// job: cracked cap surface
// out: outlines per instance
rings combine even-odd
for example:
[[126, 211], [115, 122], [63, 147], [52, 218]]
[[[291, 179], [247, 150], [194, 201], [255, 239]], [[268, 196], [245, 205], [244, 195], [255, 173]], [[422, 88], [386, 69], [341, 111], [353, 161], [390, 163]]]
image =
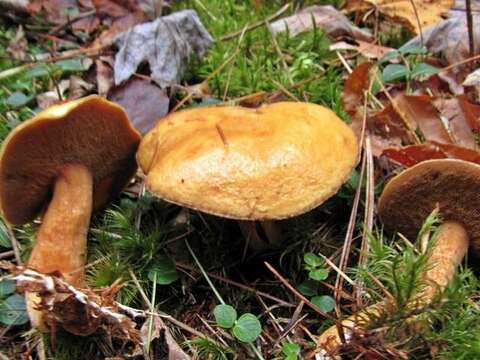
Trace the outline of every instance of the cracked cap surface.
[[221, 107], [199, 108], [177, 112], [163, 119], [142, 139], [137, 156], [138, 164], [146, 175], [146, 186], [155, 195], [170, 202], [216, 215], [237, 219], [281, 219], [301, 214], [319, 205], [333, 195], [348, 177], [356, 164], [358, 155], [357, 139], [351, 129], [330, 110], [318, 105], [305, 103], [281, 102], [254, 109], [235, 107]]

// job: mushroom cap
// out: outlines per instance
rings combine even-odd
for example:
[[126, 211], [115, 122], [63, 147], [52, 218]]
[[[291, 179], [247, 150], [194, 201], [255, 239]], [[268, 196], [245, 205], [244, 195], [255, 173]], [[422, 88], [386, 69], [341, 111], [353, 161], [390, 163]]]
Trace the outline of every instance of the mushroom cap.
[[131, 125], [125, 112], [121, 107], [96, 95], [50, 107], [16, 127], [5, 140], [0, 151], [0, 211], [7, 222], [14, 224], [23, 224], [34, 219], [49, 200], [56, 176], [65, 164], [83, 164], [90, 170], [94, 183], [93, 205], [95, 209], [103, 206], [123, 189], [136, 171], [135, 153], [140, 141], [140, 135]]
[[411, 239], [415, 239], [426, 217], [438, 206], [443, 219], [459, 222], [463, 224], [476, 250], [480, 250], [480, 193], [479, 189], [480, 183], [480, 166], [470, 162], [453, 159], [437, 159], [422, 162], [402, 172], [388, 182], [379, 200], [378, 211], [381, 219], [387, 229], [400, 232]]
[[347, 178], [357, 163], [358, 149], [356, 137], [350, 128], [330, 110], [318, 105], [306, 103], [281, 102], [254, 109], [235, 107], [211, 107], [191, 109], [172, 114], [161, 121], [142, 139], [137, 156], [137, 161], [146, 176], [146, 186], [155, 195], [167, 201], [215, 215], [236, 219], [260, 220], [288, 218], [305, 212], [319, 205], [335, 193]]

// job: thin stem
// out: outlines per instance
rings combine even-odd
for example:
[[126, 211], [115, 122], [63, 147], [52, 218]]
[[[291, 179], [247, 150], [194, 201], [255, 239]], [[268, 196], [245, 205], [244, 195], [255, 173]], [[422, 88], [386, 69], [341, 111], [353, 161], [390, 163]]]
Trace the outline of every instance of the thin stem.
[[199, 267], [200, 271], [204, 277], [214, 293], [221, 304], [225, 305], [225, 302], [211, 281], [208, 275], [199, 261], [189, 244], [188, 240], [186, 239], [185, 238], [185, 243], [189, 251], [198, 267]]

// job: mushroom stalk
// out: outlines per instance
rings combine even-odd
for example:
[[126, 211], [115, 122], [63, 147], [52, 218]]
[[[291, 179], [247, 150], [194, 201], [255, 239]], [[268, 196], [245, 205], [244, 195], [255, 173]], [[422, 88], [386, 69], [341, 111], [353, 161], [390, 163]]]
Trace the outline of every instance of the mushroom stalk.
[[[52, 200], [49, 204], [36, 237], [36, 242], [28, 262], [28, 266], [42, 273], [60, 272], [69, 284], [80, 287], [84, 281], [84, 270], [86, 255], [87, 234], [92, 210], [92, 203], [93, 181], [90, 171], [84, 165], [66, 165], [60, 172], [55, 182]], [[27, 293], [27, 305], [33, 324], [43, 329], [43, 323], [40, 314], [36, 309], [39, 299], [35, 294]]]
[[[431, 302], [437, 292], [444, 290], [454, 275], [457, 268], [467, 252], [469, 243], [469, 239], [464, 226], [457, 222], [451, 221], [447, 221], [440, 226], [437, 238], [427, 263], [427, 270], [423, 276], [426, 281], [426, 286], [417, 296], [419, 303], [426, 305]], [[322, 354], [333, 354], [335, 350], [341, 343], [341, 339], [338, 331], [338, 327], [342, 327], [346, 333], [347, 342], [351, 332], [357, 327], [365, 325], [368, 321], [369, 317], [373, 315], [380, 315], [381, 311], [386, 306], [386, 302], [382, 302], [372, 305], [361, 311], [345, 319], [338, 324], [331, 327], [321, 334], [317, 341], [318, 347]]]

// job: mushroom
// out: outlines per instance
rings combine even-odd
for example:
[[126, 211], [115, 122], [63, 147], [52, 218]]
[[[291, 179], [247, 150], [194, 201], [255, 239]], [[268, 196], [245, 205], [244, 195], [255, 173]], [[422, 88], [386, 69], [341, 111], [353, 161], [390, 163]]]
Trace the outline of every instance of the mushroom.
[[[20, 225], [32, 221], [45, 209], [41, 225], [36, 235], [36, 241], [28, 263], [29, 267], [43, 273], [59, 272], [73, 286], [83, 286], [87, 235], [92, 210], [102, 207], [122, 190], [136, 172], [135, 152], [140, 141], [140, 135], [131, 125], [125, 112], [121, 107], [98, 96], [90, 96], [85, 98], [48, 108], [14, 129], [5, 140], [0, 151], [0, 208], [3, 218], [12, 225]], [[36, 294], [26, 292], [27, 306], [32, 325], [45, 330], [42, 312], [38, 310], [40, 299]]]
[[[437, 207], [444, 221], [438, 230], [438, 234], [427, 263], [426, 270], [423, 276], [427, 284], [416, 297], [421, 304], [427, 305], [434, 297], [437, 291], [442, 291], [453, 277], [458, 266], [466, 254], [471, 240], [475, 251], [480, 249], [480, 219], [477, 212], [480, 207], [480, 195], [478, 188], [480, 181], [480, 165], [460, 160], [450, 159], [439, 159], [422, 162], [404, 171], [388, 182], [379, 200], [378, 211], [381, 219], [387, 229], [398, 231], [411, 239], [415, 238], [425, 218]], [[379, 315], [385, 303], [381, 301], [342, 321], [340, 325], [348, 331], [360, 325], [366, 325], [369, 313]], [[332, 326], [319, 337], [317, 344], [327, 353], [332, 353], [341, 342], [337, 326]]]
[[169, 202], [215, 215], [238, 220], [274, 220], [292, 217], [306, 212], [321, 204], [335, 193], [351, 173], [357, 162], [358, 151], [356, 138], [351, 129], [330, 110], [318, 105], [306, 103], [280, 102], [255, 109], [236, 107], [210, 107], [190, 109], [169, 115], [157, 124], [142, 140], [137, 155], [137, 161], [146, 176], [146, 187], [155, 195]]

